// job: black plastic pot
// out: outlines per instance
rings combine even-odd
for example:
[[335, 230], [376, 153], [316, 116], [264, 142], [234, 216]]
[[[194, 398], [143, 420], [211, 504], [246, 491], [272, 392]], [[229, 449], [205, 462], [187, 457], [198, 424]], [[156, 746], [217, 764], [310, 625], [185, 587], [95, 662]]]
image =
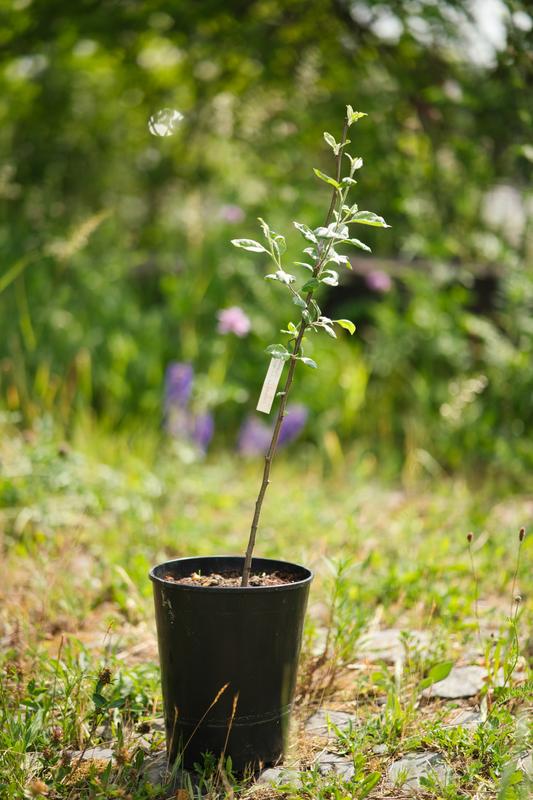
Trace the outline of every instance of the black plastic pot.
[[183, 578], [194, 572], [205, 574], [243, 569], [243, 558], [230, 556], [179, 558], [156, 566], [150, 574], [153, 585], [164, 703], [167, 747], [171, 764], [180, 756], [184, 767], [190, 768], [206, 753], [230, 755], [235, 771], [277, 763], [284, 753], [296, 679], [303, 624], [312, 572], [300, 565], [268, 559], [253, 559], [252, 572], [283, 572], [294, 576], [297, 581], [278, 586], [233, 588], [180, 585], [164, 579], [165, 574]]

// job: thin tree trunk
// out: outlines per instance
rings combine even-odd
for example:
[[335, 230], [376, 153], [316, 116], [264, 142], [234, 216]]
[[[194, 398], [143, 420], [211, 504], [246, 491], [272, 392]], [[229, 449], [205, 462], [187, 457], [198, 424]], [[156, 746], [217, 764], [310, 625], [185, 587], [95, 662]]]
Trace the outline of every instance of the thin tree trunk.
[[[290, 359], [287, 377], [281, 395], [281, 401], [269, 448], [265, 457], [262, 481], [256, 503], [244, 563], [241, 582], [241, 586], [247, 586], [249, 582], [253, 554], [262, 507], [265, 495], [270, 482], [270, 474], [272, 462], [276, 451], [280, 432], [284, 417], [289, 393], [292, 383], [297, 360], [305, 332], [308, 326], [302, 318]], [[341, 145], [337, 159], [337, 182], [340, 181], [343, 150], [346, 139], [348, 126], [347, 121], [344, 126]], [[329, 225], [333, 216], [337, 197], [337, 189], [333, 190], [330, 206], [325, 221], [325, 228]], [[325, 258], [323, 255], [318, 261], [313, 273], [315, 277], [319, 274]], [[314, 292], [308, 292], [306, 299], [306, 306], [308, 309]]]

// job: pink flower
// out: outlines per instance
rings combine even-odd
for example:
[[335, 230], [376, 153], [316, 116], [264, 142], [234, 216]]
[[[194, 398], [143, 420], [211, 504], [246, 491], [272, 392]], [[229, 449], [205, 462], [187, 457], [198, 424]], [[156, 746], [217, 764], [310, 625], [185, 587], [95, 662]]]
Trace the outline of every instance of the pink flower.
[[229, 308], [220, 310], [217, 314], [218, 322], [218, 333], [223, 334], [232, 333], [239, 337], [243, 337], [247, 335], [251, 328], [251, 323], [249, 318], [239, 306], [233, 306]]
[[233, 204], [227, 204], [222, 206], [221, 207], [219, 213], [220, 218], [224, 221], [228, 223], [233, 224], [238, 223], [243, 221], [245, 215], [243, 210], [240, 206]]
[[366, 281], [369, 288], [374, 291], [384, 293], [388, 292], [392, 287], [392, 280], [388, 274], [380, 270], [376, 270], [369, 273], [366, 277]]

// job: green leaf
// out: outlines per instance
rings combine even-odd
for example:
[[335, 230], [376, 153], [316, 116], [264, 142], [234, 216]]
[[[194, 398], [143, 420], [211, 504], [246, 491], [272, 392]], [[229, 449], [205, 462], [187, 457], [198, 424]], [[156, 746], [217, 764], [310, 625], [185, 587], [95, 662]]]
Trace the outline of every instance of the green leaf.
[[338, 280], [338, 273], [333, 270], [328, 269], [323, 271], [324, 277], [321, 277], [320, 280], [324, 284], [332, 286], [338, 286], [339, 281]]
[[368, 115], [364, 112], [354, 111], [351, 105], [347, 105], [346, 109], [347, 115], [347, 121], [349, 127], [355, 122], [357, 122], [361, 118]]
[[314, 277], [310, 279], [302, 286], [302, 291], [307, 292], [313, 291], [318, 288], [319, 288], [320, 284], [316, 277]]
[[[277, 254], [279, 262], [279, 256], [286, 251], [286, 238], [272, 230], [262, 217], [257, 217], [263, 231], [265, 237], [271, 246], [272, 250]], [[242, 240], [234, 240], [238, 242]]]
[[285, 361], [290, 358], [290, 354], [283, 344], [274, 344], [267, 347], [265, 352], [275, 358], [281, 359]]
[[332, 149], [335, 156], [339, 156], [338, 155], [341, 149], [347, 146], [351, 141], [348, 139], [341, 143], [337, 143], [333, 136], [329, 132], [324, 132], [323, 135], [326, 142]]
[[18, 260], [4, 272], [0, 279], [0, 295], [23, 271], [31, 261], [31, 256], [25, 256]]
[[259, 217], [257, 218], [261, 226], [264, 235], [267, 240], [270, 240], [271, 236], [271, 231], [269, 226], [263, 218]]
[[308, 270], [312, 272], [313, 270], [313, 266], [305, 262], [294, 262], [295, 265], [301, 266]]
[[102, 708], [107, 707], [108, 703], [107, 699], [101, 694], [95, 691], [92, 696], [93, 704], [98, 708]]
[[350, 162], [351, 172], [351, 176], [357, 170], [363, 167], [363, 159], [359, 157], [353, 157], [346, 153], [345, 154]]
[[307, 366], [311, 367], [312, 368], [317, 369], [317, 365], [315, 361], [307, 357], [300, 357], [299, 360]]
[[326, 227], [320, 227], [315, 230], [316, 235], [320, 238], [342, 240], [349, 236], [349, 230], [347, 225], [335, 222]]
[[294, 324], [295, 323], [289, 322], [287, 326], [287, 329], [281, 329], [280, 332], [287, 335], [292, 336], [296, 335], [298, 331], [298, 330]]
[[243, 249], [252, 252], [268, 252], [264, 246], [258, 242], [254, 240], [248, 239], [234, 239], [230, 241], [235, 247]]
[[339, 150], [340, 146], [336, 141], [334, 137], [328, 132], [324, 132], [323, 135], [325, 141], [332, 149], [335, 155], [338, 155]]
[[337, 338], [336, 334], [332, 326], [332, 322], [328, 317], [321, 316], [314, 324], [315, 327], [319, 327], [325, 330], [326, 333], [332, 338]]
[[296, 280], [295, 276], [291, 274], [286, 272], [282, 269], [278, 269], [275, 273], [266, 275], [265, 278], [266, 279], [278, 281], [284, 284], [288, 285], [292, 283]]
[[301, 295], [296, 294], [294, 295], [293, 296], [293, 303], [297, 306], [304, 309], [308, 307], [304, 299], [299, 296]]
[[352, 336], [355, 332], [356, 328], [355, 324], [351, 321], [347, 319], [337, 319], [333, 321], [344, 329], [346, 329]]
[[333, 186], [337, 189], [339, 189], [341, 185], [338, 181], [315, 168], [314, 167], [313, 171], [316, 176], [321, 180], [328, 184]]
[[318, 244], [318, 241], [313, 231], [309, 227], [304, 224], [294, 221], [293, 224], [296, 229], [309, 241], [315, 244]]
[[349, 243], [358, 248], [368, 252], [371, 252], [371, 248], [367, 245], [361, 241], [355, 238], [351, 238], [346, 240]]
[[385, 222], [384, 218], [372, 212], [368, 211], [359, 211], [349, 220], [350, 222], [385, 228], [391, 227]]
[[418, 687], [420, 691], [425, 689], [432, 685], [445, 679], [449, 674], [453, 666], [454, 662], [450, 661], [442, 662], [432, 667], [429, 672], [426, 678], [421, 681]]
[[352, 269], [350, 264], [347, 256], [343, 254], [339, 254], [333, 249], [335, 248], [330, 248], [326, 264], [327, 263], [333, 262], [339, 265], [345, 264], [348, 268]]
[[124, 707], [126, 700], [125, 698], [119, 698], [107, 704], [109, 709]]
[[343, 214], [348, 214], [352, 216], [356, 214], [358, 210], [358, 205], [355, 203], [350, 206], [346, 205], [343, 205], [342, 210]]
[[366, 776], [362, 783], [358, 788], [357, 793], [358, 800], [364, 800], [381, 780], [381, 773], [376, 771]]
[[319, 318], [321, 314], [321, 310], [317, 303], [313, 298], [311, 301], [311, 307], [314, 312], [315, 316], [315, 320]]
[[285, 237], [280, 234], [273, 234], [272, 239], [272, 243], [276, 250], [281, 254], [285, 253], [286, 249], [286, 242]]

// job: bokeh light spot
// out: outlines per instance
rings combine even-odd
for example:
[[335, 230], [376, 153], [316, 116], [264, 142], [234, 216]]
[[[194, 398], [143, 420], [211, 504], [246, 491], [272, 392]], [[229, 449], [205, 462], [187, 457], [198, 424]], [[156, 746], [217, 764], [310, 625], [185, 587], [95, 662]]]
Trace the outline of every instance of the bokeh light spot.
[[184, 119], [184, 115], [175, 109], [165, 108], [158, 111], [149, 118], [148, 125], [149, 131], [155, 136], [163, 137], [170, 136], [174, 134], [180, 122]]

